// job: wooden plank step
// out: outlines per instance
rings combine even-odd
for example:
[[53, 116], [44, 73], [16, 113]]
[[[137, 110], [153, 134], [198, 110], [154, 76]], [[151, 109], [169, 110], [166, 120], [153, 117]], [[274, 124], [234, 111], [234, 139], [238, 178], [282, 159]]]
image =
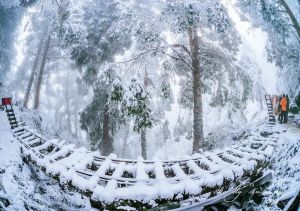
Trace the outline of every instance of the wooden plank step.
[[23, 136], [20, 136], [21, 139], [25, 139], [29, 137], [34, 136], [32, 133], [28, 133]]
[[26, 131], [22, 128], [19, 129], [14, 131], [15, 134], [21, 132]]
[[19, 123], [15, 120], [9, 121], [9, 122], [12, 126], [12, 124], [16, 124]]
[[7, 113], [7, 116], [10, 117], [15, 117], [15, 114], [13, 113]]
[[21, 131], [15, 134], [18, 138], [19, 137], [27, 133], [25, 130], [23, 131]]
[[12, 125], [17, 125], [18, 126], [19, 125], [18, 122], [14, 121], [15, 122], [9, 122], [11, 126]]
[[37, 139], [39, 139], [34, 136], [33, 138], [29, 139], [26, 140], [27, 143], [31, 142]]
[[32, 142], [31, 142], [27, 144], [31, 147], [34, 147], [39, 146], [43, 144], [44, 143], [40, 141], [42, 140], [37, 139], [33, 139], [36, 141]]
[[20, 138], [24, 139], [23, 140], [28, 138], [32, 136], [35, 137], [33, 134], [30, 134], [28, 135]]
[[10, 121], [12, 120], [16, 120], [16, 119], [15, 115], [14, 117], [8, 117], [9, 122]]

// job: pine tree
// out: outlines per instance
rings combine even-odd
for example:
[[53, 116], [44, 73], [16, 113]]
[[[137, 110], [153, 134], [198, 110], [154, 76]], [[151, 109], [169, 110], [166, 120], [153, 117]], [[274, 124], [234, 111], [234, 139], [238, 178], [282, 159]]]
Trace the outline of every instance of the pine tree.
[[266, 46], [267, 53], [269, 62], [272, 62], [279, 67], [279, 84], [281, 91], [285, 91], [294, 96], [296, 95], [299, 88], [300, 74], [300, 34], [300, 21], [297, 17], [297, 9], [300, 5], [299, 1], [290, 2], [285, 0], [238, 0], [237, 5], [240, 10], [240, 17], [249, 21], [254, 27], [259, 27], [268, 34], [268, 40]]
[[[223, 80], [224, 83], [216, 82], [222, 78], [228, 78], [227, 80], [231, 81], [230, 78], [244, 81], [248, 79], [245, 74], [234, 64], [235, 56], [238, 49], [239, 41], [238, 34], [228, 16], [226, 9], [221, 5], [219, 1], [205, 1], [196, 4], [192, 1], [169, 0], [163, 11], [163, 18], [167, 23], [171, 23], [171, 28], [172, 32], [181, 35], [179, 43], [169, 44], [172, 51], [171, 55], [167, 53], [174, 63], [176, 69], [182, 69], [178, 72], [187, 78], [186, 83], [182, 89], [191, 88], [192, 94], [187, 102], [192, 99], [193, 119], [193, 152], [197, 152], [203, 145], [204, 140], [203, 125], [203, 117], [202, 94], [211, 91], [212, 86], [218, 86], [216, 94], [220, 95], [222, 91], [224, 95], [223, 101], [218, 98], [220, 102], [212, 102], [212, 104], [219, 105], [232, 101], [239, 102], [243, 100], [245, 104], [245, 99], [239, 96], [230, 99], [226, 94], [228, 86], [235, 87], [236, 83]], [[246, 92], [248, 87], [243, 87], [243, 93], [241, 95], [247, 96]], [[185, 99], [190, 92], [183, 91]], [[243, 79], [237, 76], [245, 76]], [[186, 41], [184, 37], [188, 38]]]
[[[115, 55], [123, 52], [131, 44], [129, 30], [125, 24], [120, 25], [120, 20], [125, 23], [127, 19], [125, 14], [119, 9], [117, 1], [92, 0], [82, 7], [83, 11], [83, 18], [79, 20], [84, 32], [77, 33], [72, 24], [62, 24], [60, 31], [65, 43], [65, 47], [71, 50], [71, 56], [82, 75], [82, 79], [87, 85], [93, 89], [94, 96], [91, 103], [85, 108], [80, 117], [81, 128], [87, 131], [94, 147], [100, 149], [101, 153], [105, 155], [113, 152], [113, 125], [117, 124], [118, 118], [111, 118], [110, 101], [110, 97], [113, 86], [114, 79], [116, 78], [113, 68], [110, 68], [108, 63], [113, 62]], [[102, 5], [100, 8], [98, 5]]]

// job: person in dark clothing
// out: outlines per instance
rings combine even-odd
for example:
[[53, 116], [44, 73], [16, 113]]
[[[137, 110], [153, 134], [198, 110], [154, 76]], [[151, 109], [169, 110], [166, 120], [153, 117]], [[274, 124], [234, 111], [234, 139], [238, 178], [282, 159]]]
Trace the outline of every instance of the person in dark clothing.
[[289, 100], [288, 94], [286, 94], [287, 105], [286, 108], [286, 122], [284, 123], [287, 123], [288, 119], [289, 105], [290, 101]]
[[277, 108], [278, 112], [278, 121], [281, 122], [282, 122], [282, 114], [281, 107], [280, 103], [282, 99], [282, 96], [279, 96], [279, 100], [278, 103], [279, 101], [278, 106], [278, 110]]

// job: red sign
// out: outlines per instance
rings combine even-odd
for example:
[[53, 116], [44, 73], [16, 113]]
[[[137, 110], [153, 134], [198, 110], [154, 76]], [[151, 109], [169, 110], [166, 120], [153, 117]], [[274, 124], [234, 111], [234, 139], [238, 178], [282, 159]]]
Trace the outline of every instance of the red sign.
[[11, 105], [12, 103], [12, 99], [10, 98], [2, 98], [2, 105]]

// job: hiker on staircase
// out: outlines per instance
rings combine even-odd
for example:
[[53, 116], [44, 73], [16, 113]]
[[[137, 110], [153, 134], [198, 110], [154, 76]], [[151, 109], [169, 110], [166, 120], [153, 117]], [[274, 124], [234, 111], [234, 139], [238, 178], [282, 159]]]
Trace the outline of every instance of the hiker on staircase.
[[279, 122], [281, 125], [283, 120], [283, 123], [287, 123], [287, 103], [288, 105], [287, 100], [285, 94], [283, 94], [282, 99], [280, 101], [281, 112], [279, 118]]

